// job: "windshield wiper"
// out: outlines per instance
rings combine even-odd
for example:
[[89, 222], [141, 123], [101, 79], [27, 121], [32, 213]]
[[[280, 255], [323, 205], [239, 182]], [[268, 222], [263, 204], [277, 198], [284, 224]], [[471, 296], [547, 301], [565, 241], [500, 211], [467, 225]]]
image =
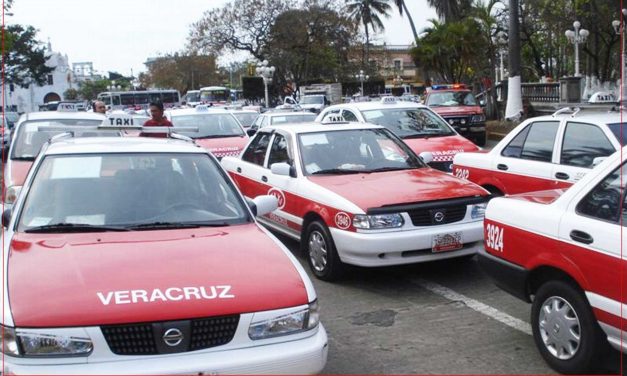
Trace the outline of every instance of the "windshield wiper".
[[420, 168], [416, 166], [408, 166], [406, 167], [383, 167], [364, 171], [364, 172], [369, 173], [383, 172], [390, 171], [397, 171], [411, 169]]
[[338, 168], [333, 168], [335, 169], [329, 169], [316, 171], [310, 174], [313, 174], [311, 175], [328, 174], [356, 174], [363, 173], [366, 171], [362, 170], [342, 169]]
[[409, 135], [403, 136], [400, 138], [407, 139], [423, 138], [438, 137], [442, 137], [452, 135], [451, 133], [442, 133], [439, 132], [435, 133], [422, 133]]
[[15, 157], [11, 158], [12, 160], [23, 161], [34, 161], [36, 157], [34, 156], [26, 156], [22, 157]]
[[145, 223], [134, 225], [130, 225], [124, 228], [131, 230], [138, 230], [161, 229], [183, 229], [188, 228], [211, 227], [224, 227], [229, 226], [229, 223], [223, 222], [166, 222], [156, 221], [158, 222]]
[[41, 226], [33, 227], [24, 231], [24, 232], [29, 233], [39, 233], [58, 232], [62, 233], [67, 232], [97, 232], [120, 231], [128, 231], [128, 229], [124, 227], [115, 226], [93, 225], [88, 224], [66, 223], [55, 223], [57, 224], [45, 225]]
[[206, 136], [195, 136], [191, 138], [196, 139], [205, 139], [218, 138], [237, 137], [241, 137], [244, 135], [208, 135]]

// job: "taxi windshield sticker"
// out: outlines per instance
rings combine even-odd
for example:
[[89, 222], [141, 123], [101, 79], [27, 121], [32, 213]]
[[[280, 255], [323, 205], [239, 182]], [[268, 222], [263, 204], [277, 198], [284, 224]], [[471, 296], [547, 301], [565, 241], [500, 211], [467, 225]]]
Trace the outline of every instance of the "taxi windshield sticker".
[[50, 180], [51, 179], [89, 178], [96, 178], [100, 177], [102, 157], [82, 157], [78, 158], [70, 157], [60, 157], [54, 159]]
[[101, 303], [106, 306], [112, 304], [116, 305], [127, 304], [147, 303], [190, 300], [198, 300], [231, 299], [236, 297], [231, 293], [231, 285], [218, 285], [216, 286], [182, 287], [172, 287], [165, 289], [141, 290], [143, 289], [101, 292], [97, 292], [96, 294]]

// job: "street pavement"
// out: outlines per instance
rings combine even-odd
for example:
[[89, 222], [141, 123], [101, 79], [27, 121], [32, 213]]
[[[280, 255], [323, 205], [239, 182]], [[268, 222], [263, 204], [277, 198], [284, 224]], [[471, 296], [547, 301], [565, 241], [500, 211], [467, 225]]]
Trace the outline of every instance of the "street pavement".
[[[511, 296], [499, 289], [481, 270], [475, 257], [470, 259], [450, 260], [396, 267], [372, 268], [349, 267], [345, 277], [334, 283], [320, 281], [311, 274], [306, 259], [300, 252], [297, 241], [278, 235], [276, 236], [291, 250], [308, 272], [315, 285], [321, 310], [321, 320], [329, 335], [329, 358], [323, 374], [552, 374], [556, 373], [547, 366], [536, 349], [530, 329], [530, 305]], [[603, 366], [603, 373], [616, 374], [621, 369], [619, 352], [613, 351], [600, 361]]]

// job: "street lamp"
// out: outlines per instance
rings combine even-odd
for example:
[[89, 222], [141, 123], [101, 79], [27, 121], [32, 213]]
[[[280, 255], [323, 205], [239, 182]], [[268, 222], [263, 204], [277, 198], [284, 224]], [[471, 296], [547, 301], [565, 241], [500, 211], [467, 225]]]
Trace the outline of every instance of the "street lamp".
[[110, 84], [107, 87], [109, 91], [119, 91], [121, 88], [121, 86], [116, 84], [115, 80], [112, 80]]
[[369, 75], [364, 75], [364, 71], [360, 69], [359, 74], [354, 75], [356, 76], [354, 77], [359, 80], [361, 84], [361, 95], [364, 96], [364, 81], [370, 80], [369, 79]]
[[268, 85], [272, 83], [272, 79], [275, 71], [275, 66], [268, 66], [268, 61], [264, 60], [257, 65], [256, 70], [256, 75], [262, 77], [263, 79], [265, 90], [265, 104], [266, 108], [269, 108], [269, 102]]
[[622, 42], [620, 63], [621, 71], [621, 86], [619, 94], [620, 100], [622, 102], [624, 101], [624, 97], [627, 93], [626, 76], [627, 71], [626, 69], [627, 57], [627, 53], [625, 50], [625, 40], [627, 36], [624, 23], [627, 19], [627, 9], [622, 9], [622, 22], [618, 20], [613, 20], [612, 25], [616, 34], [621, 36], [621, 44]]
[[574, 30], [566, 30], [565, 35], [571, 43], [573, 43], [575, 47], [575, 72], [574, 76], [577, 77], [581, 76], [579, 70], [579, 44], [583, 44], [589, 35], [589, 31], [585, 29], [580, 29], [581, 24], [578, 20], [573, 23]]
[[500, 68], [499, 66], [500, 80], [497, 75], [497, 81], [503, 81], [505, 78], [504, 60], [504, 56], [507, 50], [507, 46], [508, 42], [506, 32], [500, 31], [496, 36], [496, 42], [500, 59]]

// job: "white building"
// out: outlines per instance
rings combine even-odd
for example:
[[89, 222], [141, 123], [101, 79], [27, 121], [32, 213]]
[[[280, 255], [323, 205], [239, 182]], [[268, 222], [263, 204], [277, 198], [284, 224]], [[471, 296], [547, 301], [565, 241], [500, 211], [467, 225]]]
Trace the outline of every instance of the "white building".
[[5, 87], [6, 91], [5, 103], [8, 108], [15, 106], [20, 113], [38, 111], [40, 106], [48, 102], [63, 100], [63, 96], [66, 90], [70, 88], [78, 88], [75, 82], [73, 72], [69, 64], [67, 55], [52, 51], [51, 42], [48, 42], [46, 54], [50, 55], [45, 65], [56, 68], [52, 72], [48, 74], [47, 83], [43, 86], [32, 84], [25, 88], [15, 85], [12, 93], [8, 84]]

